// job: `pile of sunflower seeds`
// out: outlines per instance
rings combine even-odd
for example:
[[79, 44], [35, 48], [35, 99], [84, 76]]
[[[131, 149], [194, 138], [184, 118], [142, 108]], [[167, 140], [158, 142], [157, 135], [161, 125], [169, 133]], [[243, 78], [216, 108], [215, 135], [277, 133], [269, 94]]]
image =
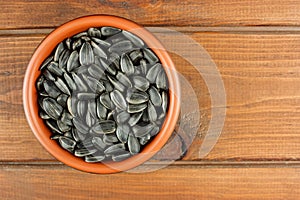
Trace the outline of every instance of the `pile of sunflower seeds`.
[[102, 27], [98, 28], [91, 28], [59, 43], [52, 53], [40, 67], [41, 73], [36, 82], [36, 87], [38, 92], [39, 114], [53, 134], [51, 138], [58, 141], [61, 147], [78, 157], [82, 157], [87, 162], [120, 161], [138, 153], [159, 131], [165, 118], [168, 106], [168, 80], [164, 70], [158, 58], [139, 37], [127, 31], [112, 27]]

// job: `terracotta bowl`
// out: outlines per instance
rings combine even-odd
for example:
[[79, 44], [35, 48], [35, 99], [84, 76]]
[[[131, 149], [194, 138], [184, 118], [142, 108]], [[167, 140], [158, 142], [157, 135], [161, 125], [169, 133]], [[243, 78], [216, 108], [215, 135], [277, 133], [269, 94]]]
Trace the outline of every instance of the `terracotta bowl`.
[[[56, 29], [52, 32], [43, 40], [34, 53], [30, 61], [26, 71], [23, 88], [23, 97], [25, 113], [29, 124], [36, 137], [45, 149], [53, 155], [58, 160], [74, 168], [84, 171], [94, 173], [114, 173], [128, 170], [137, 166], [143, 163], [149, 159], [163, 147], [171, 135], [175, 127], [179, 114], [180, 105], [179, 100], [179, 82], [174, 65], [171, 59], [160, 42], [148, 31], [135, 23], [126, 19], [114, 16], [99, 15], [89, 16], [79, 18], [66, 23]], [[160, 132], [143, 148], [142, 152], [123, 161], [119, 162], [97, 163], [87, 163], [82, 159], [75, 156], [65, 150], [55, 141], [50, 139], [51, 133], [38, 114], [37, 90], [35, 86], [37, 78], [40, 74], [39, 68], [42, 63], [51, 53], [58, 43], [69, 37], [86, 30], [90, 27], [100, 27], [103, 26], [110, 26], [115, 27], [132, 32], [141, 38], [156, 54], [159, 58], [166, 72], [169, 82], [169, 105], [166, 117]]]

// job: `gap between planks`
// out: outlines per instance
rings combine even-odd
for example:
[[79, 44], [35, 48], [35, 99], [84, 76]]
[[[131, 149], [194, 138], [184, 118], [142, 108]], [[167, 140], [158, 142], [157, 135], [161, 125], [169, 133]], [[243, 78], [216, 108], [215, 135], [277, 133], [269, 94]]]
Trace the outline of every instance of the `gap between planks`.
[[[157, 27], [149, 26], [145, 26], [145, 28], [163, 28], [187, 33], [200, 32], [210, 32], [231, 33], [254, 34], [252, 33], [261, 34], [267, 34], [265, 33], [272, 34], [300, 34], [300, 26], [259, 26], [237, 27], [189, 27], [191, 26], [181, 27], [167, 26], [163, 27], [161, 26]], [[30, 28], [20, 29], [0, 29], [0, 36], [16, 36], [31, 35], [35, 35], [48, 34], [56, 28], [57, 27], [52, 27], [54, 28], [38, 28], [34, 29]]]
[[[199, 161], [176, 161], [170, 164], [166, 162], [162, 161], [159, 161], [155, 162], [149, 162], [144, 164], [145, 167], [150, 166], [187, 166], [201, 168], [271, 168], [300, 168], [300, 161], [233, 161], [235, 162], [227, 161], [211, 161], [207, 162]], [[30, 161], [22, 162], [18, 161], [20, 162], [0, 162], [0, 168], [13, 167], [17, 166], [22, 167], [29, 167], [34, 166], [47, 167], [51, 166], [62, 167], [67, 167], [69, 166], [63, 164], [63, 163], [55, 161]]]

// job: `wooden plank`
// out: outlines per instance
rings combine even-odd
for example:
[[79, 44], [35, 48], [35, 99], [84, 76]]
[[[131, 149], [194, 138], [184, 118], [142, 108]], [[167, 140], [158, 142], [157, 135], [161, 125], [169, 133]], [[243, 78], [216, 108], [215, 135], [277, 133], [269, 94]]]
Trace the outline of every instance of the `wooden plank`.
[[[222, 134], [215, 148], [204, 160], [216, 161], [229, 160], [235, 161], [240, 160], [299, 160], [300, 151], [299, 140], [300, 126], [299, 122], [300, 114], [299, 110], [300, 94], [299, 88], [300, 82], [298, 78], [300, 74], [299, 70], [300, 58], [299, 50], [300, 42], [300, 34], [279, 34], [269, 33], [253, 34], [196, 32], [188, 34], [203, 46], [210, 54], [217, 65], [223, 79], [227, 96], [227, 112], [225, 124]], [[38, 143], [31, 132], [26, 122], [22, 106], [22, 83], [27, 64], [35, 48], [44, 36], [40, 35], [4, 36], [0, 37], [1, 46], [0, 51], [0, 141], [1, 161], [53, 160], [53, 159]], [[199, 148], [207, 131], [210, 118], [210, 96], [204, 81], [195, 69], [182, 57], [172, 54], [175, 63], [181, 73], [189, 80], [197, 95], [201, 111], [201, 125], [197, 135], [184, 160], [199, 160]], [[164, 42], [171, 42], [180, 46], [180, 41], [172, 42], [172, 35], [159, 37]], [[185, 100], [189, 100], [189, 95], [184, 95]], [[191, 133], [187, 132], [187, 137]]]
[[85, 199], [89, 198], [106, 199], [223, 199], [228, 199], [232, 200], [237, 199], [298, 199], [300, 193], [299, 184], [300, 172], [299, 168], [275, 168], [271, 167], [263, 168], [233, 168], [229, 167], [219, 168], [203, 168], [196, 166], [172, 166], [155, 172], [138, 174], [126, 173], [122, 173], [111, 175], [98, 175], [85, 173], [70, 169], [65, 166], [30, 166], [26, 167], [22, 166], [0, 166], [0, 177], [1, 195], [2, 199], [20, 199], [24, 200], [29, 199]]
[[273, 25], [294, 26], [300, 24], [300, 15], [298, 11], [300, 7], [298, 0], [251, 0], [247, 1], [239, 0], [230, 0], [226, 1], [214, 0], [204, 0], [200, 1], [196, 0], [178, 1], [156, 1], [150, 0], [144, 1], [134, 0], [129, 2], [118, 0], [111, 1], [107, 0], [92, 0], [83, 2], [78, 0], [74, 1], [69, 0], [63, 1], [54, 1], [56, 0], [46, 1], [8, 0], [9, 1], [2, 0], [0, 3], [1, 7], [0, 20], [0, 29], [26, 28], [41, 27], [50, 27], [57, 26], [77, 17], [94, 14], [108, 14], [121, 16], [132, 20], [144, 25], [151, 25], [198, 26], [242, 26], [265, 25]]

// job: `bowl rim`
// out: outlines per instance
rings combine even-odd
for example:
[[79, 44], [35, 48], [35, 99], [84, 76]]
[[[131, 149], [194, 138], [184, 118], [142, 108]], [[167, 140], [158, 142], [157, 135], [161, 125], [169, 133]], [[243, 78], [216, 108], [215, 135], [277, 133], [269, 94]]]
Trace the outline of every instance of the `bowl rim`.
[[[143, 27], [130, 20], [121, 17], [109, 15], [91, 15], [74, 19], [60, 26], [47, 35], [39, 45], [31, 58], [26, 71], [23, 84], [23, 102], [25, 114], [29, 125], [35, 136], [45, 149], [58, 160], [76, 169], [87, 172], [105, 174], [126, 171], [135, 167], [145, 162], [157, 153], [164, 145], [172, 134], [178, 119], [180, 111], [180, 87], [176, 69], [168, 53], [158, 39]], [[120, 162], [96, 163], [87, 163], [80, 158], [76, 157], [59, 146], [56, 141], [50, 139], [51, 132], [42, 121], [38, 114], [37, 92], [35, 85], [37, 78], [40, 74], [39, 68], [42, 63], [51, 53], [58, 43], [75, 34], [86, 30], [90, 27], [100, 27], [102, 26], [110, 26], [119, 28], [133, 33], [140, 37], [159, 58], [166, 72], [169, 82], [169, 108], [165, 120], [159, 133], [153, 139], [150, 143], [146, 145], [140, 153]]]

